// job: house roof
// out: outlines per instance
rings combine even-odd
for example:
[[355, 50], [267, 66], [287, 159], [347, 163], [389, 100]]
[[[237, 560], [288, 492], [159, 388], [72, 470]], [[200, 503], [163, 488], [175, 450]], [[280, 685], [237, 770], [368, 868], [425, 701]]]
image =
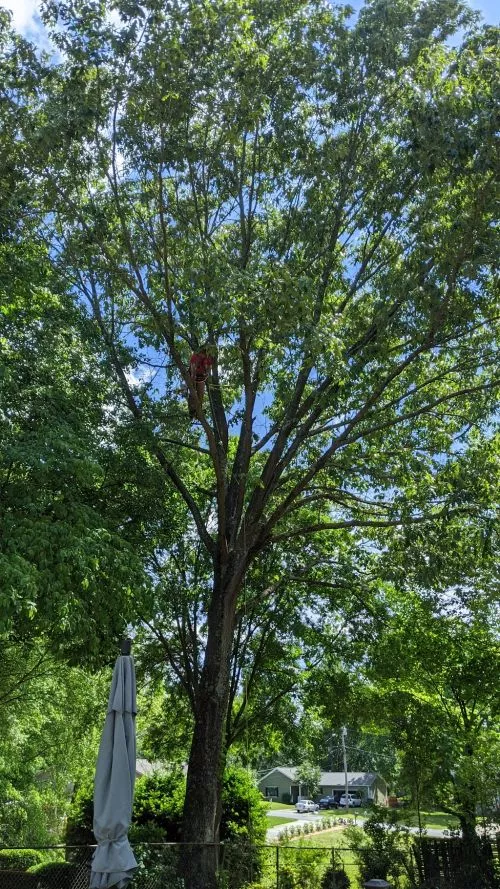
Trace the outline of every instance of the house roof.
[[[144, 758], [136, 758], [136, 777], [141, 777], [145, 775], [149, 775], [160, 772], [165, 772], [172, 768], [176, 769], [179, 768], [179, 763], [171, 763], [163, 761], [156, 761], [152, 762]], [[180, 767], [184, 775], [187, 775], [187, 764], [182, 764]]]
[[159, 762], [151, 762], [146, 759], [142, 758], [136, 758], [136, 776], [141, 777], [145, 775], [150, 775], [156, 772], [164, 770], [165, 767], [163, 763]]
[[[380, 777], [377, 773], [365, 772], [347, 772], [348, 784], [351, 787], [369, 787]], [[319, 785], [326, 786], [336, 786], [343, 787], [345, 783], [345, 772], [321, 772]], [[283, 767], [279, 766], [272, 769], [261, 778], [259, 784], [270, 777], [273, 773], [278, 772], [282, 774], [292, 782], [297, 781], [297, 773], [298, 769], [295, 767]]]

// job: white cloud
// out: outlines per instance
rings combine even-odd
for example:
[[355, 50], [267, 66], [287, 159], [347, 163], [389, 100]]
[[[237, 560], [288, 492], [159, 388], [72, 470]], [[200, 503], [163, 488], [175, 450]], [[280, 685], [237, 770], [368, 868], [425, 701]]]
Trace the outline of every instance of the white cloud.
[[39, 52], [46, 51], [54, 57], [58, 57], [59, 53], [50, 40], [48, 33], [40, 17], [40, 7], [39, 0], [4, 0], [0, 0], [0, 4], [12, 12], [12, 25], [15, 30], [34, 44], [37, 48]]
[[129, 385], [134, 387], [142, 384], [149, 383], [155, 375], [156, 369], [141, 365], [133, 369], [127, 369], [125, 372], [125, 376]]
[[39, 6], [37, 0], [7, 0], [6, 7], [13, 13], [13, 25], [16, 30], [25, 35], [38, 31], [43, 27], [39, 18]]
[[123, 24], [123, 20], [120, 15], [119, 11], [115, 8], [106, 11], [106, 19], [113, 27], [119, 28]]

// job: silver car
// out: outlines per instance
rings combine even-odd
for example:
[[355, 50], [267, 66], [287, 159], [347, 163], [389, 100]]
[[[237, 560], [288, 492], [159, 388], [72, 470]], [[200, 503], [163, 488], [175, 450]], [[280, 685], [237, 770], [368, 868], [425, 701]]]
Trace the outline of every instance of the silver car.
[[306, 799], [302, 799], [297, 801], [296, 806], [296, 810], [298, 813], [315, 812], [320, 808], [313, 800]]

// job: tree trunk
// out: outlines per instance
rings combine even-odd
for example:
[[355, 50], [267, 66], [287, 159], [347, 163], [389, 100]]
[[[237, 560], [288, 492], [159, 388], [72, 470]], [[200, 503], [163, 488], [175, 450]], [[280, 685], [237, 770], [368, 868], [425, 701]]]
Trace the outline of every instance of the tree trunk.
[[463, 862], [460, 877], [464, 889], [482, 889], [488, 885], [484, 871], [484, 858], [482, 854], [481, 842], [476, 831], [477, 816], [476, 809], [476, 787], [474, 778], [473, 753], [473, 747], [471, 743], [467, 743], [464, 750], [465, 772], [458, 795], [459, 811], [459, 819], [462, 835]]
[[186, 795], [183, 817], [183, 832], [184, 842], [191, 845], [185, 849], [184, 872], [186, 889], [216, 889], [220, 811], [218, 804], [220, 797], [226, 753], [224, 744], [230, 681], [230, 663], [234, 625], [234, 597], [228, 596], [221, 583], [216, 581], [208, 617], [207, 645], [196, 704], [194, 728], [188, 767]]

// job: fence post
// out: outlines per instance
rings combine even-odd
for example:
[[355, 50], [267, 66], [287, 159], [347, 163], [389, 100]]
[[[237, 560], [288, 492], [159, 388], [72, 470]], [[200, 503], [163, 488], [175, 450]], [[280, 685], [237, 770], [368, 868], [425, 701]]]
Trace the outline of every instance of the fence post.
[[279, 885], [280, 881], [279, 876], [279, 844], [277, 844], [276, 847], [276, 885], [277, 889], [279, 889]]
[[332, 846], [331, 851], [331, 863], [333, 882], [333, 889], [336, 889], [337, 884], [336, 880], [335, 869], [336, 871], [335, 864], [335, 850]]

